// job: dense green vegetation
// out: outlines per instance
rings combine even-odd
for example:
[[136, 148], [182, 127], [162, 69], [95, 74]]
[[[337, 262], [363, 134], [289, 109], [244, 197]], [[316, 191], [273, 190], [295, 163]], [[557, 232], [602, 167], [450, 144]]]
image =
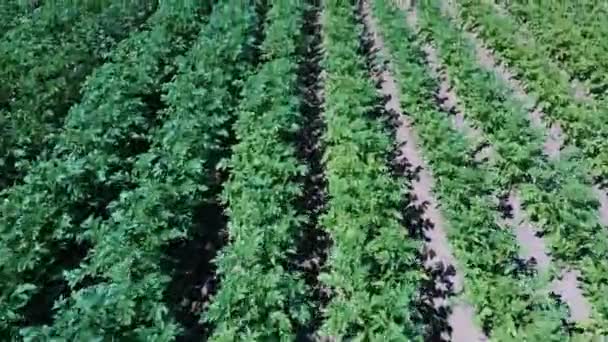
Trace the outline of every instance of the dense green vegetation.
[[551, 57], [568, 71], [570, 77], [586, 81], [590, 86], [591, 93], [601, 96], [608, 90], [608, 62], [604, 57], [608, 49], [608, 43], [603, 38], [608, 30], [606, 7], [601, 2], [584, 1], [580, 3], [547, 1], [533, 2], [519, 0], [506, 2], [509, 12], [534, 35], [534, 38], [546, 48]]
[[28, 17], [31, 13], [38, 5], [36, 1], [32, 2], [27, 1], [11, 0], [7, 0], [0, 3], [0, 37], [23, 21], [27, 20]]
[[133, 30], [137, 28], [155, 8], [151, 3], [145, 4], [138, 2], [124, 3], [120, 1], [106, 1], [108, 6], [82, 4], [82, 6], [49, 4], [38, 9], [37, 15], [29, 19], [0, 39], [0, 77], [3, 81], [0, 87], [0, 120], [2, 124], [0, 142], [0, 189], [19, 181], [31, 167], [34, 159], [50, 152], [61, 129], [69, 108], [80, 99], [80, 88], [86, 77], [98, 66], [108, 59], [110, 51]]
[[223, 198], [227, 204], [229, 242], [217, 258], [218, 274], [221, 278], [220, 288], [211, 305], [207, 319], [218, 327], [210, 339], [218, 341], [236, 341], [269, 340], [292, 341], [310, 318], [307, 289], [299, 272], [292, 269], [296, 233], [302, 228], [305, 218], [293, 204], [303, 191], [299, 180], [306, 170], [296, 157], [294, 138], [301, 120], [297, 85], [298, 49], [302, 33], [304, 4], [287, 0], [273, 2], [268, 11], [265, 22], [264, 39], [260, 47], [261, 59], [259, 69], [245, 81], [235, 127], [237, 141], [232, 150], [232, 158], [226, 163], [231, 175], [224, 188]]
[[400, 207], [405, 197], [406, 183], [392, 178], [387, 162], [394, 144], [390, 140], [391, 136], [381, 121], [376, 119], [380, 99], [360, 51], [361, 28], [355, 21], [354, 8], [339, 1], [330, 0], [325, 3], [322, 25], [325, 56], [322, 64], [326, 72], [324, 83], [324, 119], [327, 131], [322, 139], [326, 153], [324, 159], [328, 182], [328, 210], [320, 222], [329, 233], [333, 242], [327, 262], [327, 270], [318, 277], [330, 290], [333, 295], [325, 310], [325, 321], [322, 328], [323, 334], [361, 340], [400, 340], [421, 339], [421, 328], [416, 324], [417, 314], [415, 307], [421, 275], [417, 257], [419, 242], [408, 236], [407, 228], [400, 223]]
[[[135, 189], [122, 192], [119, 199], [109, 205], [112, 217], [104, 222], [95, 222], [84, 234], [90, 239], [93, 246], [83, 265], [68, 275], [71, 285], [75, 290], [70, 299], [61, 302], [54, 327], [27, 331], [29, 339], [37, 333], [43, 336], [60, 336], [68, 340], [87, 340], [99, 338], [123, 338], [145, 340], [173, 340], [179, 329], [169, 317], [167, 308], [163, 303], [163, 294], [169, 279], [160, 270], [158, 261], [162, 258], [162, 247], [169, 241], [190, 232], [196, 210], [206, 200], [210, 200], [207, 192], [213, 180], [214, 161], [221, 150], [225, 136], [225, 124], [230, 118], [230, 111], [221, 116], [216, 112], [234, 103], [235, 79], [247, 66], [252, 25], [251, 15], [241, 12], [235, 2], [216, 7], [191, 49], [179, 63], [178, 73], [172, 82], [163, 86], [165, 107], [161, 117], [164, 123], [150, 135], [151, 145], [150, 150], [136, 157], [131, 174]], [[101, 283], [78, 289], [86, 278], [103, 279]], [[183, 13], [171, 20], [197, 20], [191, 15]], [[229, 17], [235, 21], [225, 21]]]
[[[400, 2], [390, 0], [224, 1], [8, 0], [0, 3], [0, 336], [7, 341], [288, 341], [300, 340], [424, 341], [462, 329], [450, 311], [463, 303], [469, 310], [462, 318], [493, 341], [584, 341], [608, 335], [608, 230], [600, 224], [597, 188], [608, 183], [608, 116], [605, 109], [607, 6], [594, 0], [567, 3], [471, 0]], [[568, 139], [556, 158], [545, 152], [546, 130], [531, 123], [531, 110], [498, 74], [479, 59], [473, 35], [514, 73], [549, 125], [558, 122]], [[527, 221], [543, 234], [537, 238], [548, 247], [550, 265], [545, 272], [523, 257], [518, 220], [505, 220], [508, 211], [501, 199], [517, 196]], [[554, 288], [563, 270], [575, 270], [581, 276], [574, 281], [589, 304], [590, 319], [576, 319], [570, 298]], [[419, 197], [421, 181], [408, 161], [407, 148], [423, 156], [439, 219]], [[441, 94], [447, 86], [458, 95], [456, 106], [476, 132], [474, 138], [454, 122]], [[390, 96], [401, 104], [403, 121], [392, 118]], [[456, 265], [431, 264], [437, 253], [449, 255]], [[380, 72], [393, 75], [397, 88], [379, 84]], [[576, 93], [574, 80], [589, 88], [589, 94]], [[444, 239], [448, 250], [432, 251], [438, 239]], [[436, 61], [424, 54], [430, 44], [436, 51]], [[448, 281], [462, 278], [456, 293]], [[408, 140], [412, 130], [420, 146]]]
[[[26, 176], [24, 183], [8, 189], [3, 194], [0, 223], [0, 257], [3, 306], [0, 310], [3, 329], [8, 329], [10, 324], [20, 319], [20, 312], [40, 287], [53, 282], [61, 276], [63, 260], [54, 258], [58, 251], [73, 248], [74, 241], [79, 244], [94, 243], [96, 229], [104, 217], [110, 215], [106, 207], [119, 196], [121, 189], [135, 187], [137, 181], [130, 173], [136, 162], [135, 156], [149, 146], [150, 132], [160, 119], [157, 115], [161, 107], [160, 96], [163, 85], [175, 71], [174, 58], [188, 49], [200, 25], [195, 11], [169, 5], [160, 8], [146, 23], [150, 29], [135, 33], [117, 47], [110, 57], [110, 61], [94, 72], [83, 88], [81, 102], [71, 108], [62, 131], [49, 158], [36, 161]], [[85, 279], [76, 272], [67, 278], [73, 287]]]

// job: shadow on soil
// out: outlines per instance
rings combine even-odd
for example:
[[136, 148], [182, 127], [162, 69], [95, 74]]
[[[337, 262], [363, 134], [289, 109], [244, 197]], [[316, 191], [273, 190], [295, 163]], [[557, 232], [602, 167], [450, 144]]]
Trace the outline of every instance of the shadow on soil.
[[294, 261], [296, 269], [304, 274], [305, 282], [312, 291], [310, 298], [311, 302], [316, 304], [312, 311], [313, 316], [309, 325], [301, 328], [297, 338], [301, 341], [315, 340], [315, 334], [322, 322], [322, 309], [329, 301], [329, 291], [318, 281], [318, 277], [325, 264], [331, 243], [331, 239], [319, 221], [324, 212], [326, 205], [326, 182], [322, 161], [323, 150], [321, 143], [324, 126], [322, 118], [322, 93], [321, 68], [320, 63], [322, 58], [321, 43], [320, 20], [319, 16], [320, 4], [318, 0], [308, 0], [304, 19], [302, 44], [300, 48], [301, 60], [298, 71], [299, 94], [301, 101], [300, 111], [302, 116], [301, 129], [296, 138], [298, 157], [308, 168], [308, 173], [302, 180], [304, 192], [297, 206], [306, 216], [308, 220], [297, 238], [297, 255]]
[[175, 318], [182, 326], [184, 330], [183, 334], [178, 337], [177, 341], [201, 341], [208, 337], [209, 325], [201, 322], [201, 314], [207, 307], [210, 297], [215, 291], [218, 282], [215, 276], [215, 266], [212, 262], [217, 250], [224, 245], [224, 238], [223, 234], [226, 230], [227, 219], [223, 214], [224, 208], [219, 204], [214, 202], [202, 205], [196, 212], [195, 223], [189, 239], [179, 240], [174, 242], [166, 248], [166, 259], [162, 266], [167, 274], [171, 274], [172, 279], [167, 289], [166, 300]]

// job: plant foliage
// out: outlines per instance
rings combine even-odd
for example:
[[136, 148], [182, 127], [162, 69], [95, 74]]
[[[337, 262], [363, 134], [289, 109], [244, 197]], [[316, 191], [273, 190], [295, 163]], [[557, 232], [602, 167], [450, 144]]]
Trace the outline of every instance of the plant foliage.
[[154, 9], [153, 3], [137, 1], [127, 4], [122, 1], [106, 1], [94, 6], [71, 4], [59, 5], [52, 1], [38, 9], [35, 15], [24, 20], [20, 26], [6, 34], [0, 42], [0, 80], [0, 124], [0, 190], [21, 180], [36, 158], [49, 153], [61, 129], [69, 108], [80, 99], [80, 87], [93, 69], [106, 61], [109, 53], [118, 43], [139, 26]]
[[218, 255], [216, 262], [221, 285], [213, 299], [205, 320], [215, 325], [211, 341], [244, 341], [267, 340], [293, 341], [298, 331], [310, 318], [307, 289], [301, 275], [289, 264], [295, 252], [295, 238], [305, 219], [293, 204], [302, 193], [302, 185], [299, 181], [306, 171], [297, 158], [293, 139], [300, 121], [297, 81], [298, 53], [304, 10], [303, 2], [282, 0], [272, 2], [267, 14], [264, 40], [261, 45], [261, 64], [257, 72], [245, 81], [238, 117], [235, 124], [237, 142], [232, 148], [232, 157], [226, 162], [231, 174], [229, 180], [225, 183], [223, 197], [227, 204], [229, 243]]
[[61, 279], [61, 260], [56, 259], [56, 255], [73, 241], [85, 245], [93, 242], [91, 233], [99, 223], [99, 218], [109, 216], [106, 205], [118, 197], [121, 190], [135, 187], [137, 183], [130, 171], [136, 164], [135, 156], [147, 149], [150, 143], [150, 130], [157, 125], [157, 115], [163, 83], [175, 73], [175, 58], [186, 51], [200, 27], [199, 15], [195, 11], [168, 4], [159, 8], [146, 24], [150, 29], [135, 33], [120, 44], [110, 57], [110, 61], [97, 69], [86, 81], [81, 102], [70, 109], [63, 131], [58, 137], [50, 158], [36, 161], [21, 184], [3, 191], [0, 206], [0, 329], [13, 328], [21, 319], [21, 312], [46, 279]]
[[323, 158], [328, 182], [328, 211], [321, 219], [322, 226], [328, 231], [333, 243], [329, 253], [327, 268], [318, 278], [329, 290], [332, 297], [325, 310], [322, 334], [342, 339], [403, 341], [421, 339], [422, 332], [415, 307], [422, 275], [418, 257], [420, 242], [410, 236], [402, 223], [401, 210], [407, 189], [406, 185], [392, 176], [387, 161], [394, 146], [384, 122], [374, 117], [381, 100], [367, 70], [364, 57], [359, 54], [362, 28], [355, 20], [355, 6], [338, 1], [329, 0], [324, 2], [322, 29], [325, 55], [322, 64], [326, 73], [324, 80], [324, 119], [327, 129], [322, 139], [326, 153]]
[[[221, 151], [227, 133], [225, 126], [232, 116], [238, 78], [247, 68], [255, 20], [250, 6], [241, 6], [241, 1], [234, 1], [217, 5], [192, 48], [184, 58], [180, 59], [178, 73], [174, 80], [165, 86], [166, 94], [164, 98], [167, 108], [162, 115], [164, 122], [151, 136], [152, 146], [149, 151], [138, 156], [131, 174], [134, 181], [134, 189], [123, 191], [118, 199], [109, 205], [110, 220], [94, 222], [85, 234], [94, 246], [80, 268], [67, 274], [74, 291], [71, 297], [59, 303], [55, 324], [51, 327], [26, 331], [25, 335], [32, 340], [41, 336], [59, 336], [68, 340], [89, 340], [113, 338], [146, 341], [172, 341], [178, 333], [178, 326], [173, 322], [163, 301], [163, 295], [169, 278], [160, 271], [163, 247], [171, 240], [187, 235], [195, 223], [193, 219], [197, 210], [205, 201], [209, 201], [208, 187], [212, 184], [215, 166], [213, 162]], [[82, 287], [87, 279], [100, 279], [96, 284]]]
[[567, 135], [568, 141], [579, 147], [586, 158], [586, 162], [590, 164], [592, 176], [597, 178], [604, 185], [608, 184], [608, 113], [603, 100], [593, 101], [578, 101], [572, 93], [569, 80], [564, 78], [560, 69], [555, 67], [548, 59], [547, 52], [551, 49], [544, 44], [527, 39], [522, 39], [519, 24], [511, 18], [497, 13], [493, 6], [484, 1], [474, 0], [465, 0], [458, 3], [460, 17], [467, 27], [472, 29], [491, 46], [507, 65], [517, 72], [518, 77], [524, 82], [532, 95], [538, 98], [538, 105], [545, 113], [548, 120], [559, 123]]
[[[391, 57], [392, 67], [401, 91], [401, 102], [404, 109], [412, 118], [436, 181], [435, 191], [441, 200], [442, 209], [450, 223], [448, 236], [464, 274], [465, 286], [464, 293], [476, 308], [478, 318], [485, 332], [497, 340], [511, 340], [517, 338], [533, 340], [561, 341], [568, 335], [562, 322], [568, 316], [564, 308], [560, 306], [542, 290], [546, 282], [536, 280], [523, 268], [518, 256], [519, 249], [514, 234], [497, 223], [498, 208], [492, 198], [500, 193], [501, 175], [500, 170], [490, 167], [481, 167], [473, 158], [475, 148], [452, 125], [448, 117], [438, 110], [433, 96], [438, 87], [425, 66], [421, 43], [405, 22], [403, 14], [387, 1], [382, 0], [374, 2], [374, 12], [378, 18], [383, 36]], [[426, 2], [420, 6], [433, 6], [421, 10], [420, 16], [431, 15], [439, 10], [432, 3]], [[433, 28], [439, 30], [440, 23], [433, 23]], [[448, 35], [447, 28], [442, 28], [441, 34]], [[455, 50], [459, 42], [450, 42]], [[437, 20], [431, 17], [420, 20]], [[515, 177], [520, 172], [512, 172]]]

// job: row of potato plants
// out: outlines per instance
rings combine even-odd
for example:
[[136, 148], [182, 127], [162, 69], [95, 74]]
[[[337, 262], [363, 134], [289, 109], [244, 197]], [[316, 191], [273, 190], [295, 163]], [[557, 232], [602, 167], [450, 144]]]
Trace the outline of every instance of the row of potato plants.
[[517, 75], [525, 84], [531, 94], [538, 99], [538, 104], [544, 111], [547, 119], [553, 122], [559, 122], [567, 135], [569, 141], [581, 149], [593, 175], [601, 184], [608, 185], [608, 138], [608, 112], [602, 101], [578, 101], [572, 93], [569, 80], [565, 79], [559, 69], [549, 61], [547, 55], [548, 47], [538, 42], [533, 42], [529, 39], [521, 40], [520, 25], [510, 17], [499, 14], [494, 7], [484, 1], [470, 0], [458, 1], [459, 19], [463, 21], [466, 27], [475, 31]]
[[0, 141], [0, 190], [20, 180], [38, 156], [49, 152], [64, 122], [65, 117], [70, 107], [79, 100], [81, 85], [94, 68], [102, 64], [116, 44], [137, 28], [153, 11], [155, 6], [141, 2], [105, 1], [105, 6], [68, 5], [64, 8], [53, 1], [39, 9], [36, 15], [26, 19], [20, 26], [6, 34], [0, 41], [0, 80], [0, 121], [2, 125]]
[[[233, 116], [239, 87], [238, 80], [249, 68], [251, 60], [251, 47], [256, 22], [253, 7], [235, 0], [216, 5], [193, 47], [179, 63], [178, 73], [174, 80], [164, 87], [164, 101], [167, 108], [162, 113], [163, 124], [151, 134], [151, 149], [137, 157], [132, 172], [134, 189], [123, 191], [118, 199], [108, 206], [112, 216], [106, 221], [97, 220], [90, 225], [85, 233], [93, 247], [79, 269], [70, 272], [66, 275], [74, 291], [70, 297], [58, 303], [54, 325], [26, 330], [25, 337], [34, 340], [60, 337], [67, 340], [125, 339], [147, 341], [173, 341], [180, 329], [171, 317], [163, 296], [171, 277], [160, 270], [164, 247], [174, 239], [187, 237], [200, 223], [194, 221], [197, 209], [206, 202], [214, 200], [209, 191], [214, 182], [216, 162], [223, 151], [228, 132], [226, 126]], [[99, 280], [96, 284], [82, 287], [88, 279]], [[181, 20], [193, 20], [192, 15], [185, 15]]]
[[[533, 2], [516, 0], [514, 1], [504, 1], [503, 4], [508, 10], [534, 37], [539, 43], [548, 48], [547, 52], [550, 56], [567, 70], [570, 76], [584, 81], [589, 84], [591, 93], [601, 96], [608, 90], [608, 63], [604, 57], [608, 50], [608, 44], [603, 35], [608, 27], [605, 22], [606, 14], [598, 14], [603, 5], [596, 4], [595, 8], [589, 8], [580, 2], [557, 2], [553, 1]], [[585, 16], [581, 17], [582, 12], [595, 13], [593, 17]]]
[[473, 45], [462, 32], [455, 28], [448, 18], [441, 15], [439, 6], [429, 1], [423, 9], [421, 24], [429, 39], [437, 45], [440, 57], [450, 76], [452, 85], [457, 92], [468, 117], [487, 135], [495, 150], [495, 165], [500, 174], [499, 187], [505, 195], [512, 187], [521, 193], [524, 206], [530, 217], [545, 234], [551, 248], [552, 256], [559, 261], [582, 268], [584, 283], [582, 287], [601, 313], [599, 320], [606, 315], [605, 285], [608, 266], [603, 262], [608, 256], [607, 237], [599, 222], [597, 211], [599, 205], [591, 188], [591, 181], [581, 170], [581, 164], [576, 153], [562, 153], [559, 160], [549, 160], [543, 153], [543, 135], [530, 124], [526, 111], [522, 104], [513, 100], [513, 94], [492, 70], [486, 70], [479, 66]]
[[[553, 299], [544, 288], [547, 281], [537, 279], [519, 257], [519, 248], [513, 232], [497, 223], [499, 207], [494, 198], [501, 192], [501, 172], [500, 167], [485, 163], [480, 164], [473, 158], [477, 148], [453, 126], [448, 116], [440, 111], [434, 97], [438, 87], [425, 64], [422, 48], [423, 43], [406, 23], [404, 15], [388, 0], [374, 1], [374, 13], [379, 21], [383, 37], [391, 58], [391, 65], [401, 92], [401, 104], [407, 114], [411, 117], [436, 181], [434, 191], [441, 200], [441, 208], [449, 222], [448, 239], [452, 246], [464, 276], [464, 295], [476, 308], [477, 318], [483, 329], [493, 340], [510, 340], [514, 339], [560, 341], [568, 338], [568, 332], [563, 323], [567, 318], [567, 309]], [[428, 15], [421, 10], [420, 16]]]
[[[21, 314], [30, 301], [33, 295], [44, 290], [44, 284], [62, 279], [62, 260], [55, 257], [76, 243], [85, 246], [95, 240], [91, 233], [99, 223], [98, 217], [108, 217], [107, 204], [118, 197], [121, 190], [133, 188], [137, 183], [130, 171], [136, 162], [134, 156], [145, 151], [150, 143], [149, 131], [157, 125], [162, 86], [175, 72], [175, 58], [187, 50], [200, 27], [199, 14], [169, 2], [157, 11], [146, 23], [147, 29], [134, 34], [119, 44], [109, 57], [110, 61], [99, 68], [88, 78], [82, 90], [82, 101], [70, 109], [62, 132], [57, 138], [51, 157], [37, 160], [25, 177], [23, 183], [7, 189], [1, 194], [0, 213], [0, 303], [0, 328], [5, 336], [14, 333], [16, 325], [23, 323]], [[69, 281], [74, 285], [77, 279]]]
[[297, 75], [304, 11], [303, 1], [273, 1], [267, 11], [263, 41], [260, 46], [260, 64], [258, 70], [245, 81], [237, 119], [234, 126], [237, 142], [232, 149], [232, 156], [224, 163], [231, 175], [224, 185], [223, 200], [227, 207], [228, 223], [228, 243], [219, 253], [215, 261], [220, 285], [203, 320], [215, 326], [211, 341], [250, 341], [261, 340], [292, 341], [310, 319], [309, 290], [305, 284], [301, 273], [294, 270], [295, 240], [306, 219], [295, 205], [303, 190], [300, 180], [306, 172], [305, 166], [298, 160], [294, 138], [302, 119], [299, 109], [300, 105]]
[[422, 272], [420, 264], [420, 241], [409, 233], [402, 215], [409, 186], [406, 180], [392, 174], [388, 161], [395, 146], [385, 120], [377, 117], [381, 109], [382, 101], [371, 77], [362, 48], [363, 30], [357, 19], [355, 2], [346, 3], [336, 0], [326, 0], [322, 15], [322, 30], [324, 58], [321, 64], [324, 69], [324, 95], [323, 119], [327, 129], [321, 140], [325, 151], [323, 158], [328, 187], [327, 212], [323, 214], [320, 221], [322, 226], [329, 234], [333, 243], [328, 253], [327, 266], [319, 276], [319, 280], [328, 290], [331, 297], [323, 312], [324, 319], [321, 329], [321, 335], [358, 340], [420, 340], [423, 334], [420, 313], [417, 309]]

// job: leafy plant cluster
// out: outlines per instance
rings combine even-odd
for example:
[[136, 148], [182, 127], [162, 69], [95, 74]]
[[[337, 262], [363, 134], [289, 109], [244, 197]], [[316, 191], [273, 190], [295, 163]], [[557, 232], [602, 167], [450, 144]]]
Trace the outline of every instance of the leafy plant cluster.
[[357, 340], [388, 340], [392, 341], [419, 340], [423, 335], [416, 307], [422, 275], [419, 261], [420, 241], [409, 235], [401, 213], [409, 185], [392, 176], [387, 161], [394, 145], [385, 123], [377, 117], [381, 101], [361, 53], [362, 27], [356, 21], [354, 1], [348, 6], [342, 1], [329, 0], [324, 2], [322, 27], [324, 58], [322, 65], [326, 73], [324, 77], [324, 121], [327, 128], [322, 139], [325, 152], [323, 159], [328, 183], [328, 209], [321, 219], [321, 225], [328, 231], [333, 243], [328, 256], [327, 267], [318, 278], [330, 291], [331, 299], [324, 310], [324, 321], [320, 332], [325, 335]]
[[440, 9], [429, 2], [423, 9], [424, 15], [421, 24], [429, 37], [439, 48], [439, 54], [446, 66], [453, 85], [458, 93], [466, 112], [489, 138], [496, 151], [495, 161], [497, 169], [499, 187], [505, 195], [512, 187], [520, 190], [525, 208], [530, 217], [545, 234], [550, 243], [553, 257], [568, 264], [581, 267], [584, 279], [593, 279], [592, 286], [583, 285], [583, 287], [604, 318], [606, 303], [602, 295], [607, 289], [602, 284], [607, 282], [603, 278], [608, 272], [607, 265], [601, 261], [607, 258], [607, 236], [598, 221], [598, 203], [591, 189], [591, 180], [585, 176], [584, 167], [575, 152], [563, 153], [558, 160], [547, 160], [542, 151], [543, 137], [537, 129], [532, 128], [522, 105], [514, 101], [511, 93], [494, 72], [484, 69], [478, 65], [472, 43], [444, 17], [440, 13]]
[[[482, 327], [493, 338], [499, 340], [510, 340], [517, 338], [532, 340], [560, 341], [566, 339], [568, 334], [563, 323], [567, 317], [566, 309], [549, 296], [545, 288], [546, 281], [535, 279], [518, 258], [519, 249], [512, 231], [503, 227], [497, 223], [498, 208], [494, 198], [504, 190], [503, 184], [507, 183], [500, 172], [506, 172], [513, 180], [522, 177], [518, 169], [498, 168], [476, 162], [473, 156], [477, 146], [472, 146], [463, 135], [454, 128], [447, 117], [438, 110], [433, 97], [439, 85], [430, 76], [424, 64], [424, 54], [414, 32], [408, 28], [403, 15], [388, 0], [374, 1], [374, 12], [379, 21], [385, 42], [392, 58], [392, 67], [400, 88], [402, 106], [412, 118], [436, 181], [434, 190], [441, 199], [442, 209], [450, 223], [448, 236], [464, 274], [466, 298], [474, 304]], [[442, 40], [442, 47], [450, 49], [464, 49], [462, 42], [450, 40], [451, 35], [444, 22], [437, 21], [436, 11], [440, 10], [431, 3], [425, 2], [419, 12], [421, 24], [431, 28], [435, 38]], [[483, 104], [483, 95], [472, 89], [472, 94], [468, 94], [470, 103], [485, 123], [500, 120], [501, 116], [489, 112], [501, 108], [496, 103]], [[458, 82], [471, 82], [467, 86], [479, 88], [485, 77], [465, 78], [469, 73], [461, 73]], [[464, 60], [451, 60], [460, 56], [444, 52], [450, 56], [448, 64], [455, 68], [458, 63], [463, 62], [462, 71], [471, 66]], [[481, 109], [479, 104], [490, 105], [487, 111]]]
[[604, 38], [608, 28], [604, 6], [599, 1], [591, 6], [591, 2], [560, 2], [548, 1], [532, 2], [517, 0], [513, 1], [504, 1], [508, 10], [534, 37], [539, 44], [549, 49], [544, 51], [549, 53], [551, 57], [567, 70], [570, 76], [582, 80], [589, 84], [591, 93], [603, 97], [608, 89], [608, 61], [604, 57], [608, 49], [608, 43]]
[[[138, 180], [131, 172], [138, 161], [135, 156], [147, 150], [151, 142], [150, 131], [157, 126], [161, 118], [157, 116], [162, 106], [160, 99], [164, 84], [175, 72], [175, 58], [185, 52], [200, 29], [201, 18], [197, 12], [172, 3], [164, 3], [146, 23], [148, 29], [135, 33], [119, 44], [109, 57], [110, 61], [94, 71], [84, 84], [81, 102], [70, 109], [63, 129], [49, 159], [37, 160], [26, 176], [23, 183], [7, 189], [1, 194], [0, 213], [0, 328], [4, 336], [10, 336], [17, 324], [22, 324], [22, 312], [25, 306], [37, 304], [30, 302], [32, 296], [44, 288], [45, 282], [62, 280], [63, 260], [55, 257], [75, 244], [86, 246], [96, 242], [100, 218], [107, 218], [112, 214], [107, 205], [118, 197], [122, 190], [136, 188]], [[69, 281], [74, 285], [80, 280], [73, 275]], [[88, 279], [95, 283], [101, 279]], [[124, 241], [113, 241], [119, 245]]]
[[569, 81], [563, 77], [559, 69], [547, 61], [547, 52], [550, 48], [540, 42], [531, 42], [531, 40], [520, 40], [520, 25], [511, 18], [498, 14], [492, 6], [483, 1], [471, 0], [466, 0], [458, 2], [460, 17], [467, 27], [472, 29], [493, 48], [502, 59], [517, 72], [519, 77], [523, 80], [533, 96], [537, 97], [539, 101], [538, 105], [542, 108], [549, 120], [559, 122], [567, 135], [569, 141], [580, 148], [584, 154], [586, 162], [590, 164], [592, 175], [604, 185], [608, 184], [608, 116], [603, 101], [577, 101], [571, 91]]
[[[120, 197], [108, 206], [111, 216], [106, 222], [96, 217], [84, 234], [93, 247], [79, 269], [70, 272], [66, 275], [74, 291], [70, 297], [57, 304], [58, 310], [53, 326], [27, 330], [26, 337], [33, 339], [43, 337], [60, 336], [67, 340], [89, 340], [113, 338], [147, 341], [173, 341], [180, 329], [171, 318], [162, 298], [170, 277], [162, 273], [159, 262], [163, 257], [163, 248], [172, 240], [186, 236], [198, 222], [194, 222], [196, 211], [206, 201], [213, 200], [207, 192], [214, 181], [215, 161], [222, 150], [227, 135], [226, 123], [230, 121], [238, 92], [238, 79], [248, 67], [255, 19], [251, 6], [241, 6], [241, 1], [230, 1], [216, 6], [188, 54], [180, 59], [178, 73], [174, 80], [163, 87], [165, 108], [162, 115], [163, 124], [151, 134], [151, 150], [137, 156], [131, 173], [134, 189], [121, 192]], [[97, 280], [97, 284], [85, 286], [91, 279]], [[195, 19], [187, 15], [184, 19]]]
[[105, 1], [107, 6], [59, 5], [52, 1], [37, 10], [36, 15], [24, 19], [21, 25], [6, 34], [0, 41], [0, 79], [4, 80], [0, 88], [0, 133], [0, 190], [21, 180], [36, 158], [50, 151], [63, 124], [69, 108], [79, 100], [81, 84], [94, 69], [105, 61], [109, 52], [132, 31], [136, 30], [154, 9], [152, 2], [141, 2]]
[[0, 37], [12, 29], [20, 24], [22, 20], [23, 20], [29, 16], [36, 6], [32, 4], [28, 5], [30, 1], [18, 0], [7, 0], [0, 3]]
[[232, 156], [226, 163], [231, 175], [224, 185], [223, 200], [227, 204], [229, 241], [215, 260], [221, 284], [204, 319], [216, 326], [211, 341], [293, 341], [310, 318], [309, 291], [303, 280], [303, 275], [294, 269], [296, 238], [306, 219], [296, 206], [297, 199], [301, 197], [303, 190], [300, 180], [307, 170], [297, 158], [294, 139], [302, 120], [298, 95], [297, 73], [299, 58], [298, 54], [302, 32], [304, 5], [301, 1], [280, 0], [271, 2], [265, 22], [265, 37], [260, 47], [261, 63], [257, 71], [246, 79], [235, 125], [237, 142], [232, 149]]

